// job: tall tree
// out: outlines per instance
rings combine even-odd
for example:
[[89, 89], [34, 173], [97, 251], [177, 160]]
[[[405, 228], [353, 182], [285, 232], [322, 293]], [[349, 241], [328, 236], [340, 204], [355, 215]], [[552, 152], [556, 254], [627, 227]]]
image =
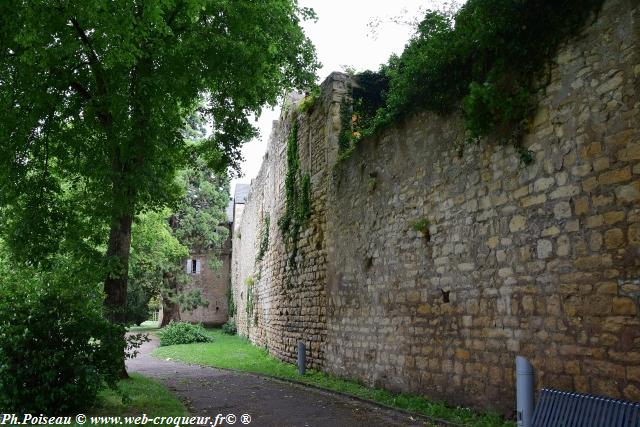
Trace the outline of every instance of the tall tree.
[[317, 64], [313, 48], [300, 27], [300, 19], [314, 18], [312, 11], [298, 7], [296, 0], [173, 0], [155, 1], [133, 0], [43, 0], [31, 2], [8, 0], [0, 3], [0, 120], [0, 202], [3, 219], [12, 218], [11, 225], [3, 229], [9, 244], [33, 262], [42, 262], [62, 244], [71, 240], [82, 242], [86, 237], [74, 227], [76, 203], [65, 196], [67, 186], [77, 190], [87, 222], [107, 224], [105, 290], [108, 316], [113, 322], [123, 323], [133, 216], [148, 207], [165, 205], [177, 197], [173, 174], [186, 160], [184, 120], [201, 96], [206, 95], [206, 106], [201, 110], [212, 124], [212, 134], [201, 147], [209, 166], [221, 170], [239, 164], [239, 145], [255, 133], [246, 116], [258, 112], [265, 103], [274, 104], [284, 90], [311, 84]]

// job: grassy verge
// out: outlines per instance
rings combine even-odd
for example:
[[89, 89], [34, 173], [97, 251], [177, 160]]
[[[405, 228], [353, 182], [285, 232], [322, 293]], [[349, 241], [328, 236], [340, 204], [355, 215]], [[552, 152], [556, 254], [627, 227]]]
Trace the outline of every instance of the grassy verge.
[[162, 385], [155, 381], [138, 374], [132, 373], [129, 379], [120, 380], [119, 387], [126, 397], [124, 404], [121, 396], [113, 390], [105, 389], [99, 394], [97, 403], [91, 411], [92, 414], [101, 415], [141, 415], [143, 412], [150, 416], [168, 416], [185, 415], [189, 413], [181, 402], [168, 390]]
[[[96, 404], [86, 411], [87, 421], [85, 425], [90, 425], [90, 416], [141, 416], [145, 414], [151, 418], [159, 416], [171, 417], [188, 415], [188, 411], [178, 399], [162, 385], [155, 381], [138, 374], [132, 373], [129, 379], [121, 380], [119, 384], [120, 391], [125, 395], [124, 403], [120, 394], [110, 389], [105, 389], [100, 392]], [[100, 423], [105, 426], [118, 425], [118, 424]], [[79, 426], [77, 423], [72, 425]]]
[[304, 383], [370, 400], [398, 408], [468, 426], [479, 427], [513, 427], [513, 423], [492, 414], [480, 414], [466, 408], [451, 408], [442, 403], [430, 401], [418, 395], [393, 393], [382, 389], [373, 389], [355, 382], [338, 378], [316, 371], [308, 370], [304, 376], [298, 375], [296, 366], [282, 362], [269, 355], [264, 349], [255, 346], [242, 337], [225, 335], [219, 330], [208, 331], [216, 339], [212, 343], [180, 345], [157, 348], [152, 355], [159, 358], [178, 360], [191, 363], [238, 370], [298, 381]]

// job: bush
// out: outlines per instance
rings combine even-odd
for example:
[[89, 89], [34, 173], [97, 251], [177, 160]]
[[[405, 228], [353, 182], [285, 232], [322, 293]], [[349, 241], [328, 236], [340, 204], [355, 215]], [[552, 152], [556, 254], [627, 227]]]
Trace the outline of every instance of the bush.
[[560, 44], [575, 35], [601, 7], [603, 0], [569, 0], [562, 2], [551, 0], [468, 0], [457, 13], [428, 10], [401, 56], [392, 56], [387, 64], [382, 66], [379, 73], [365, 72], [357, 76], [358, 86], [353, 92], [357, 131], [364, 136], [372, 134], [399, 121], [412, 112], [426, 110], [441, 114], [462, 111], [471, 139], [492, 135], [505, 142], [513, 142], [517, 147], [535, 106], [535, 95], [549, 63]]
[[61, 268], [52, 272], [44, 272], [33, 269], [8, 268], [0, 261], [0, 299], [0, 407], [5, 411], [16, 413], [35, 413], [58, 414], [69, 413], [89, 407], [95, 400], [97, 392], [107, 383], [114, 386], [118, 378], [125, 345], [124, 328], [110, 323], [103, 318], [102, 297], [98, 284], [93, 286], [82, 283], [67, 269]]
[[183, 322], [174, 323], [172, 322], [159, 332], [160, 342], [161, 346], [196, 343], [210, 342], [214, 340], [207, 334], [205, 329], [200, 325], [195, 325]]
[[222, 332], [228, 335], [236, 335], [237, 331], [237, 327], [234, 321], [231, 320], [222, 325]]

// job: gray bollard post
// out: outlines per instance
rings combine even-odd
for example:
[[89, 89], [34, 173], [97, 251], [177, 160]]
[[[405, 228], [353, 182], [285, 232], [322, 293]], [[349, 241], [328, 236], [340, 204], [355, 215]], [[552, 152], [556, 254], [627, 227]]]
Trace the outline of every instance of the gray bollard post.
[[534, 407], [534, 376], [533, 367], [528, 360], [521, 356], [516, 356], [516, 386], [517, 408], [517, 427], [531, 427], [532, 423], [532, 418]]
[[306, 361], [306, 350], [305, 345], [303, 341], [299, 341], [298, 343], [297, 352], [297, 359], [298, 371], [300, 375], [304, 375], [305, 373]]

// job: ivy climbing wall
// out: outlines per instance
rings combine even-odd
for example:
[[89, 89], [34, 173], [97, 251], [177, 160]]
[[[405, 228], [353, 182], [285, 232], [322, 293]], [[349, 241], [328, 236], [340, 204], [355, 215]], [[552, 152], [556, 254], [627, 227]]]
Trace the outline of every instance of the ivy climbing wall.
[[[253, 184], [233, 242], [232, 283], [240, 332], [281, 359], [294, 362], [296, 342], [301, 339], [308, 343], [310, 366], [391, 390], [415, 392], [456, 404], [496, 409], [508, 415], [514, 408], [514, 356], [528, 356], [536, 370], [536, 385], [640, 400], [640, 89], [640, 12], [637, 0], [608, 0], [594, 23], [560, 49], [554, 60], [530, 130], [523, 143], [533, 154], [534, 163], [523, 166], [515, 149], [490, 140], [466, 145], [464, 127], [460, 117], [418, 113], [377, 136], [361, 141], [347, 159], [337, 160], [341, 102], [351, 84], [345, 75], [334, 73], [323, 83], [320, 97], [307, 112], [296, 111], [300, 101], [293, 98], [274, 127], [262, 169]], [[294, 120], [298, 123], [298, 151], [301, 173], [311, 176], [311, 214], [301, 228], [294, 245], [284, 237], [277, 220], [285, 214], [288, 137]], [[270, 217], [267, 251], [259, 255], [266, 215]]]
[[[232, 290], [237, 309], [236, 320], [240, 334], [247, 336], [257, 345], [265, 347], [274, 355], [289, 362], [294, 362], [296, 358], [295, 348], [299, 339], [303, 339], [307, 346], [307, 359], [310, 367], [321, 368], [325, 360], [326, 322], [326, 277], [327, 255], [325, 235], [326, 231], [326, 190], [330, 188], [331, 168], [337, 158], [336, 138], [340, 130], [340, 102], [347, 91], [347, 76], [335, 72], [323, 83], [320, 96], [307, 112], [300, 112], [301, 96], [293, 96], [287, 100], [279, 121], [275, 122], [260, 172], [254, 180], [233, 239], [232, 276]], [[282, 233], [282, 218], [287, 216], [287, 192], [285, 185], [289, 163], [287, 144], [293, 131], [297, 134], [297, 166], [299, 170], [294, 179], [294, 189], [299, 195], [296, 208], [311, 211], [295, 236], [290, 230]], [[301, 206], [304, 176], [310, 180], [309, 206]]]

